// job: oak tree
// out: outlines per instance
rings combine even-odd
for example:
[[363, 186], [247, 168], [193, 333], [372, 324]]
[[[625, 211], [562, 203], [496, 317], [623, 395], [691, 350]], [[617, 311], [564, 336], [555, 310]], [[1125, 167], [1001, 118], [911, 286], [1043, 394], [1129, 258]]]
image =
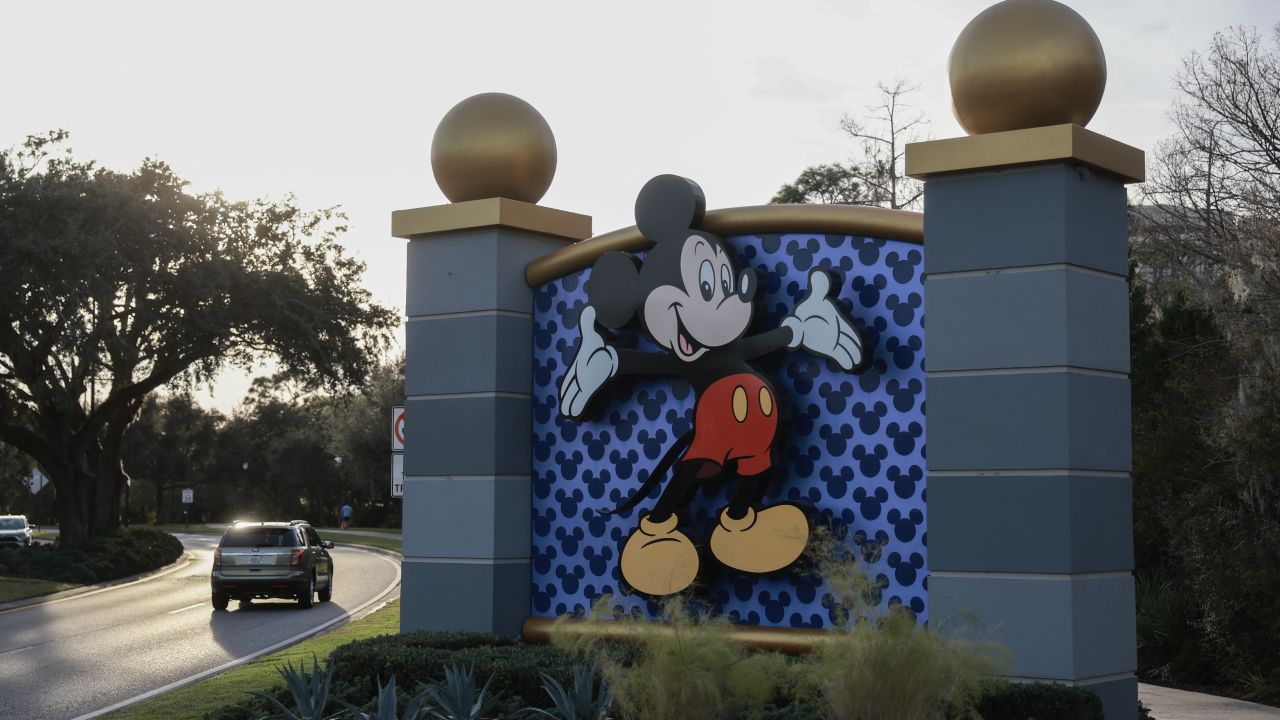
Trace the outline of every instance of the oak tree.
[[65, 132], [30, 137], [22, 146], [0, 153], [0, 440], [22, 450], [44, 468], [56, 489], [63, 542], [76, 542], [119, 524], [125, 479], [121, 467], [121, 440], [150, 393], [170, 383], [206, 381], [227, 364], [248, 367], [270, 357], [300, 381], [334, 387], [361, 382], [389, 341], [389, 331], [399, 323], [397, 312], [374, 303], [361, 283], [364, 265], [346, 254], [337, 240], [345, 228], [338, 210], [304, 211], [291, 196], [281, 201], [233, 201], [218, 193], [194, 193], [165, 163], [149, 159], [133, 172], [115, 172], [75, 158], [66, 147]]

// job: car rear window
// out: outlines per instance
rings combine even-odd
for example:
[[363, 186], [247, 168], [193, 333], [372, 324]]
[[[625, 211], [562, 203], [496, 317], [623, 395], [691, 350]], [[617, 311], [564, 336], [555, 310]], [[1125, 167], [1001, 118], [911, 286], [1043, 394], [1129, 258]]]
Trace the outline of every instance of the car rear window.
[[0, 530], [17, 530], [24, 529], [26, 526], [24, 521], [19, 518], [0, 518]]
[[298, 546], [297, 535], [292, 528], [244, 528], [230, 530], [223, 538], [222, 547], [294, 547]]

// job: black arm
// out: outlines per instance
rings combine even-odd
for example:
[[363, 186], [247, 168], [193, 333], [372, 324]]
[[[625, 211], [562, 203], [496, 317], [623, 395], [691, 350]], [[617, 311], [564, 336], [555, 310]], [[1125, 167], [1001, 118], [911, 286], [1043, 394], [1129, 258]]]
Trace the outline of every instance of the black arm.
[[623, 349], [617, 349], [619, 360], [618, 375], [681, 375], [684, 368], [684, 363], [669, 353], [654, 353]]
[[786, 327], [780, 327], [772, 330], [742, 339], [741, 344], [744, 359], [751, 359], [765, 355], [788, 346], [793, 341], [793, 333], [791, 329]]

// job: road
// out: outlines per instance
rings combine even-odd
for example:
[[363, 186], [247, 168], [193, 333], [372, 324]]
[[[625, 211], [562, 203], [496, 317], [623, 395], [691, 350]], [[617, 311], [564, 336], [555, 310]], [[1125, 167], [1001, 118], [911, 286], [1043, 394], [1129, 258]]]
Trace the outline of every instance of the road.
[[33, 606], [0, 612], [0, 718], [63, 720], [87, 716], [121, 702], [208, 671], [290, 639], [349, 614], [360, 615], [399, 595], [397, 558], [344, 546], [334, 548], [335, 584], [333, 600], [303, 611], [292, 601], [260, 600], [241, 608], [234, 601], [229, 612], [212, 611], [209, 578], [218, 535], [178, 534], [192, 560], [177, 570], [139, 582]]

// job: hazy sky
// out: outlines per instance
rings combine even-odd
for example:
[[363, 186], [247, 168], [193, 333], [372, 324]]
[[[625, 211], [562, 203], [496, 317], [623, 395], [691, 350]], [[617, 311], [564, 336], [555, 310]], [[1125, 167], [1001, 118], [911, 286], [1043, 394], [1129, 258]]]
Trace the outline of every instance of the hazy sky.
[[[837, 127], [842, 113], [860, 114], [875, 98], [875, 83], [901, 78], [920, 84], [915, 102], [930, 119], [933, 138], [962, 135], [951, 114], [944, 65], [955, 36], [990, 0], [869, 0], [543, 2], [22, 2], [0, 1], [0, 145], [15, 145], [27, 134], [65, 127], [79, 155], [118, 169], [134, 168], [147, 155], [166, 160], [198, 190], [221, 188], [232, 198], [297, 194], [306, 207], [342, 205], [351, 218], [347, 247], [368, 263], [367, 283], [380, 302], [403, 308], [405, 244], [388, 236], [391, 210], [445, 203], [429, 170], [429, 143], [438, 120], [457, 102], [478, 92], [503, 91], [523, 97], [543, 113], [557, 137], [558, 176], [541, 204], [594, 216], [596, 233], [631, 224], [634, 196], [646, 178], [668, 171], [692, 177], [705, 189], [710, 207], [760, 204], [807, 165], [846, 159], [853, 149]], [[1268, 29], [1280, 19], [1277, 0], [1067, 0], [1093, 25], [1107, 53], [1109, 80], [1103, 103], [1090, 128], [1149, 151], [1170, 129], [1165, 114], [1173, 95], [1171, 76], [1189, 51], [1206, 47], [1215, 31], [1237, 24]], [[227, 411], [241, 400], [248, 378], [234, 376], [220, 381], [212, 402]]]

